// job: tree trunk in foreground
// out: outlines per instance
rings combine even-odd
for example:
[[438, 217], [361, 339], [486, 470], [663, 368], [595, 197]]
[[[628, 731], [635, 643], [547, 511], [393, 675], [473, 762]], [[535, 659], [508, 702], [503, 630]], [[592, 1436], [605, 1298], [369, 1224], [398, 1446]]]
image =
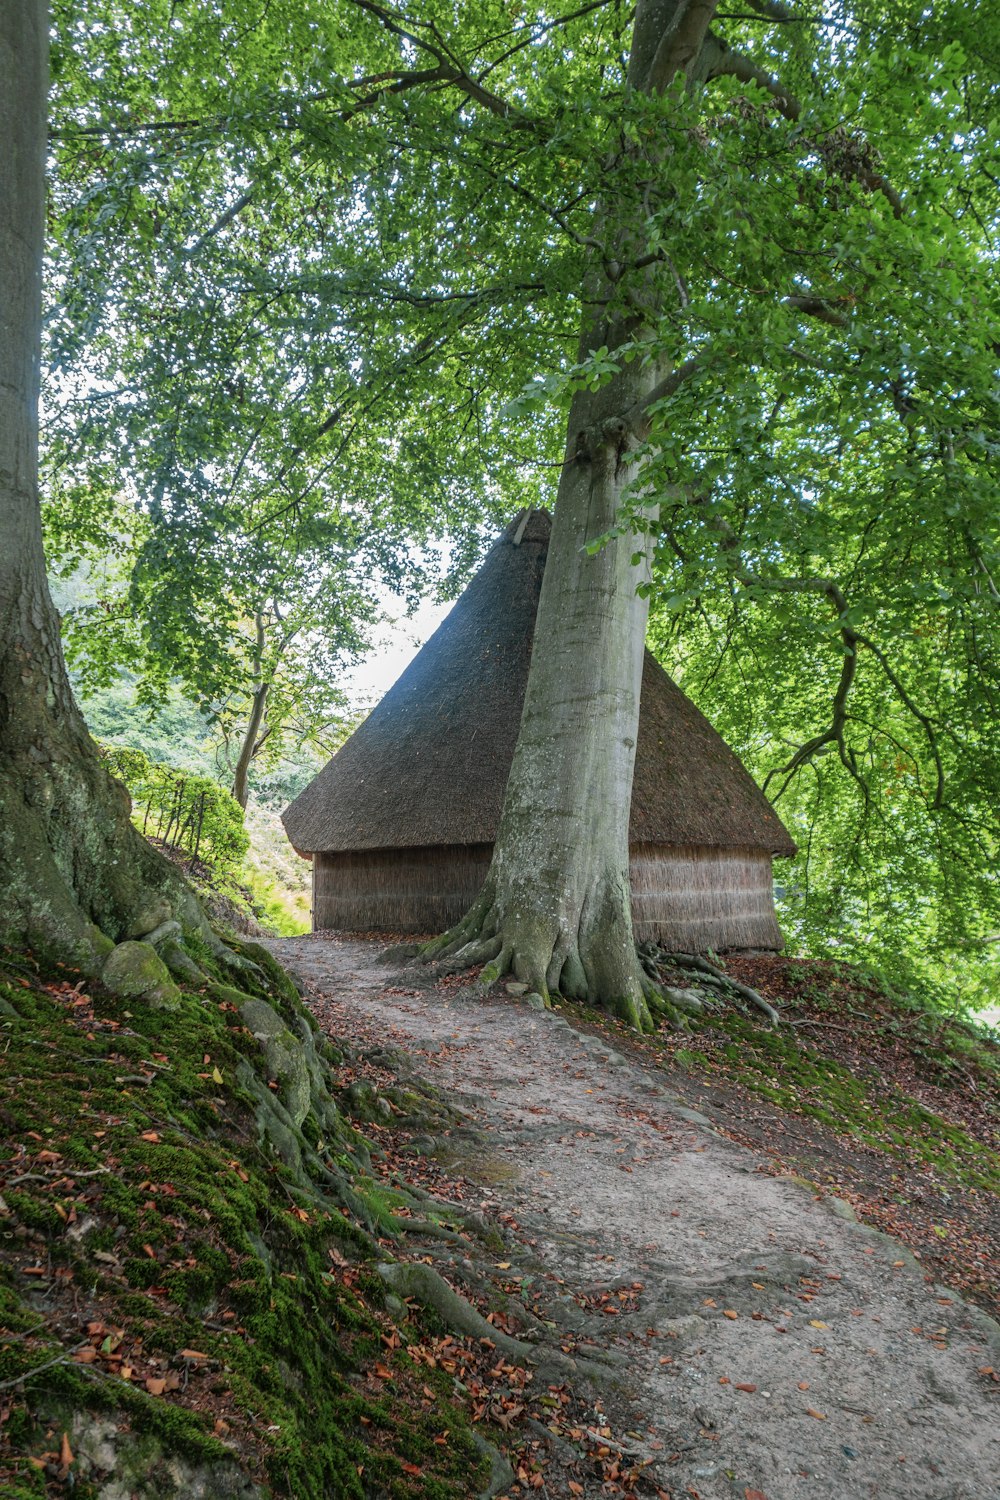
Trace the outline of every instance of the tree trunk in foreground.
[[[584, 548], [615, 525], [625, 490], [634, 488], [637, 472], [634, 448], [645, 433], [645, 405], [664, 372], [635, 360], [595, 393], [578, 391], [571, 406], [565, 459], [557, 496], [521, 726], [491, 865], [482, 894], [462, 922], [425, 951], [490, 962], [483, 976], [491, 980], [510, 969], [544, 996], [556, 990], [608, 1008], [639, 1029], [653, 1028], [651, 1009], [663, 1004], [637, 959], [631, 918], [628, 835], [647, 607], [635, 591], [648, 575], [648, 539], [625, 534], [591, 557]], [[659, 93], [695, 64], [715, 6], [707, 0], [640, 0], [635, 16], [628, 88]], [[641, 312], [608, 320], [603, 311], [617, 291], [609, 265], [592, 267], [579, 359], [604, 346], [613, 352], [642, 332]], [[642, 224], [631, 226], [610, 201], [598, 216], [621, 265], [643, 253]], [[655, 288], [642, 280], [630, 289], [634, 309], [651, 303]]]
[[176, 873], [131, 827], [127, 793], [106, 773], [72, 696], [61, 649], [58, 619], [46, 583], [39, 508], [37, 459], [42, 257], [44, 228], [48, 11], [46, 0], [4, 0], [0, 8], [0, 287], [0, 537], [0, 884], [0, 941], [28, 946], [94, 971], [115, 941], [147, 931], [171, 915], [198, 927], [203, 920], [196, 902]]
[[[611, 1008], [635, 1026], [649, 1029], [651, 988], [637, 963], [630, 908], [628, 833], [647, 606], [635, 591], [648, 574], [643, 543], [628, 535], [588, 557], [584, 545], [613, 526], [623, 491], [636, 477], [620, 413], [634, 402], [637, 377], [627, 370], [596, 394], [579, 393], [572, 404], [566, 460], [556, 505], [538, 611], [533, 652], [519, 736], [491, 865], [482, 894], [466, 918], [428, 951], [460, 954], [471, 962], [492, 960], [487, 978], [510, 970], [543, 995], [558, 991]], [[637, 550], [642, 554], [642, 566], [631, 564]]]

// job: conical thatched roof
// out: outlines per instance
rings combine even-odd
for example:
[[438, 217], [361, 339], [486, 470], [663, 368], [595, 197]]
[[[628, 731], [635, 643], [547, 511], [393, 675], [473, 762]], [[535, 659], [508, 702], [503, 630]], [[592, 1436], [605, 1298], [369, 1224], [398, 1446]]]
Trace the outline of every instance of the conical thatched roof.
[[[446, 619], [370, 715], [282, 816], [291, 843], [302, 853], [491, 843], [495, 838], [520, 721], [550, 527], [546, 511], [526, 512], [508, 527]], [[647, 652], [645, 660], [630, 828], [630, 843], [762, 849], [790, 855], [796, 848], [769, 803], [722, 738]]]

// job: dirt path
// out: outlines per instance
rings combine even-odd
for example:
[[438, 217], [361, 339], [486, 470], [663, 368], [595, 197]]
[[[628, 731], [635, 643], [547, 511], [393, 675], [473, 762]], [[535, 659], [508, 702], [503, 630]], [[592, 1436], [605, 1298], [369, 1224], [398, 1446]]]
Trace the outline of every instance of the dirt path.
[[456, 1099], [488, 1133], [488, 1152], [461, 1168], [502, 1201], [533, 1253], [565, 1284], [551, 1283], [588, 1335], [625, 1351], [623, 1375], [665, 1492], [707, 1500], [828, 1500], [1000, 1500], [1000, 1389], [984, 1371], [1000, 1366], [999, 1330], [947, 1289], [929, 1283], [910, 1253], [869, 1229], [847, 1221], [792, 1180], [764, 1175], [762, 1158], [724, 1139], [671, 1095], [660, 1074], [616, 1053], [603, 1040], [574, 1031], [564, 1015], [530, 1009], [516, 999], [478, 1000], [467, 988], [432, 986], [421, 971], [379, 968], [374, 945], [313, 936], [268, 944], [304, 985], [319, 1017], [337, 1034], [406, 1048], [419, 1072]]

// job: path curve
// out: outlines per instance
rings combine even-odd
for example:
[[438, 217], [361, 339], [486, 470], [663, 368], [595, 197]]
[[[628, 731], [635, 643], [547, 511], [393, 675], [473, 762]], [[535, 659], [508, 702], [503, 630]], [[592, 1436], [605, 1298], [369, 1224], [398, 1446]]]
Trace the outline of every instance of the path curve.
[[639, 1282], [638, 1305], [600, 1325], [627, 1351], [627, 1383], [659, 1452], [676, 1457], [666, 1470], [672, 1495], [729, 1500], [758, 1491], [771, 1500], [1000, 1500], [1000, 1403], [985, 1368], [1000, 1367], [998, 1327], [946, 1288], [931, 1284], [908, 1251], [872, 1230], [845, 1220], [791, 1179], [764, 1175], [765, 1159], [723, 1138], [671, 1094], [664, 1074], [617, 1053], [602, 1039], [573, 1029], [565, 1013], [537, 1011], [512, 998], [479, 999], [467, 988], [433, 986], [421, 970], [380, 967], [376, 945], [318, 935], [267, 944], [299, 979], [334, 1032], [366, 1044], [405, 1046], [417, 1071], [457, 1100], [488, 1133], [491, 1157], [509, 1165], [499, 1192], [538, 1256], [566, 1281], [566, 1295]]

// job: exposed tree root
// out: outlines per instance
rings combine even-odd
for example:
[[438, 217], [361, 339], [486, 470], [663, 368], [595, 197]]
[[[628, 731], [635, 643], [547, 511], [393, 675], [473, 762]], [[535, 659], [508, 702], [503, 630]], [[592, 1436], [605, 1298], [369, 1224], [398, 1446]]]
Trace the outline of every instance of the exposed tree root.
[[773, 1026], [780, 1024], [782, 1019], [780, 1013], [755, 990], [730, 976], [718, 968], [701, 955], [679, 954], [670, 955], [684, 966], [710, 975], [741, 996], [770, 1020]]
[[601, 1007], [638, 1031], [652, 1032], [663, 1019], [676, 1026], [683, 1024], [681, 1015], [650, 976], [644, 972], [630, 935], [627, 943], [603, 933], [614, 933], [613, 922], [585, 924], [583, 913], [576, 933], [556, 918], [540, 919], [537, 914], [512, 910], [513, 903], [501, 903], [491, 878], [476, 903], [457, 925], [419, 948], [418, 956], [425, 962], [445, 962], [456, 969], [483, 965], [481, 982], [488, 987], [509, 973], [548, 1002], [557, 994]]
[[490, 1339], [502, 1353], [519, 1361], [535, 1361], [539, 1352], [535, 1345], [515, 1339], [490, 1323], [435, 1270], [423, 1262], [396, 1262], [379, 1264], [378, 1274], [399, 1296], [412, 1298], [435, 1311], [453, 1331], [478, 1339]]
[[434, 1311], [451, 1330], [469, 1337], [489, 1340], [507, 1359], [548, 1367], [571, 1374], [585, 1374], [596, 1380], [608, 1380], [609, 1369], [593, 1360], [576, 1359], [544, 1344], [535, 1344], [514, 1338], [487, 1321], [471, 1303], [459, 1293], [435, 1270], [424, 1262], [394, 1262], [379, 1264], [378, 1273], [390, 1288], [403, 1298], [409, 1297]]

